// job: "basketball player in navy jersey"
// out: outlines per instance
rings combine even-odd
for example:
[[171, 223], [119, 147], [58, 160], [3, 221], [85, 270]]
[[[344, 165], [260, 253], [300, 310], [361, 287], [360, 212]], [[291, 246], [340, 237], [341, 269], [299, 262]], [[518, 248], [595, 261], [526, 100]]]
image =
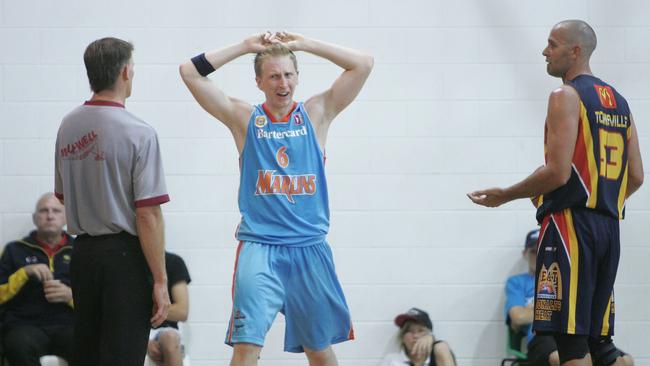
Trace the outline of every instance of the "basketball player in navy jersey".
[[[288, 32], [266, 33], [250, 37], [237, 44], [202, 54], [181, 65], [180, 71], [183, 80], [199, 104], [209, 113], [226, 125], [232, 133], [240, 156], [240, 173], [239, 206], [242, 217], [237, 233], [239, 241], [232, 289], [233, 307], [225, 342], [234, 347], [231, 365], [256, 365], [266, 334], [278, 312], [283, 312], [286, 321], [285, 352], [305, 352], [310, 364], [332, 366], [338, 364], [330, 345], [354, 338], [348, 309], [334, 269], [330, 248], [325, 239], [329, 226], [329, 209], [324, 166], [326, 137], [330, 123], [359, 93], [373, 67], [373, 58], [360, 52]], [[257, 87], [265, 94], [266, 102], [254, 106], [242, 100], [227, 96], [207, 75], [238, 57], [256, 53], [254, 61]], [[297, 61], [293, 51], [305, 51], [329, 60], [345, 70], [327, 90], [299, 103], [293, 101], [293, 94], [298, 83]]]
[[562, 365], [599, 365], [624, 364], [621, 351], [611, 342], [614, 329], [614, 303], [613, 288], [620, 253], [619, 220], [623, 218], [625, 200], [640, 187], [643, 181], [643, 171], [637, 132], [627, 102], [613, 87], [592, 74], [589, 64], [590, 57], [596, 46], [596, 34], [588, 24], [579, 20], [567, 20], [556, 24], [551, 31], [543, 54], [546, 58], [548, 74], [562, 78], [563, 85], [553, 91], [549, 98], [545, 129], [545, 164], [521, 182], [507, 188], [494, 188], [472, 192], [468, 196], [475, 203], [493, 208], [515, 199], [532, 197], [541, 227], [537, 251], [534, 328], [538, 334], [554, 334]]

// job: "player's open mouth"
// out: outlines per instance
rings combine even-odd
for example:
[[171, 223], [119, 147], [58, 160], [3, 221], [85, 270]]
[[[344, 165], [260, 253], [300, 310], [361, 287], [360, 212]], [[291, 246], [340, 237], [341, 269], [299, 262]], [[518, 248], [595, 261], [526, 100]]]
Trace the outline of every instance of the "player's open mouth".
[[289, 95], [289, 92], [284, 92], [286, 93], [277, 93], [278, 96], [285, 97]]

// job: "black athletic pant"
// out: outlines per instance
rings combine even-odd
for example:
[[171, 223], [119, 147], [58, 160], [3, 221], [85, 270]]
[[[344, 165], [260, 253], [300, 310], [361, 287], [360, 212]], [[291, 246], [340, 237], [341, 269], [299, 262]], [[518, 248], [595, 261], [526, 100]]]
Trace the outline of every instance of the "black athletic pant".
[[138, 238], [126, 233], [93, 237], [81, 234], [75, 241], [71, 265], [71, 280], [75, 305], [74, 350], [71, 366], [143, 366], [146, 352], [152, 312], [152, 284], [150, 272], [140, 246]]
[[73, 327], [70, 325], [51, 325], [45, 326], [23, 325], [8, 325], [3, 331], [4, 350], [5, 356], [10, 365], [27, 366], [40, 366], [40, 357], [46, 355], [56, 355], [70, 361], [72, 353]]

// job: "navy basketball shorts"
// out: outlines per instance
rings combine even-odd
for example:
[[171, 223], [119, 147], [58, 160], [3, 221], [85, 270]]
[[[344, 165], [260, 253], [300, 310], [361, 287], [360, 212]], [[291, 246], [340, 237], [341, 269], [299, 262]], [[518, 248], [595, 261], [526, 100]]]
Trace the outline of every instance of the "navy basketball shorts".
[[535, 331], [554, 332], [564, 334], [589, 335], [594, 337], [614, 335], [614, 297], [613, 290], [620, 254], [619, 220], [588, 208], [570, 208], [550, 214], [543, 219], [537, 253], [534, 324]]
[[265, 338], [278, 312], [283, 313], [285, 317], [285, 341], [284, 350], [288, 352], [304, 352], [305, 348], [315, 351], [323, 350], [333, 344], [349, 340], [354, 338], [348, 307], [336, 274], [329, 245], [325, 241], [318, 244], [302, 247], [271, 245], [249, 242], [240, 242], [237, 254], [232, 292], [233, 300], [233, 308], [225, 342], [226, 344], [247, 343], [263, 346]]

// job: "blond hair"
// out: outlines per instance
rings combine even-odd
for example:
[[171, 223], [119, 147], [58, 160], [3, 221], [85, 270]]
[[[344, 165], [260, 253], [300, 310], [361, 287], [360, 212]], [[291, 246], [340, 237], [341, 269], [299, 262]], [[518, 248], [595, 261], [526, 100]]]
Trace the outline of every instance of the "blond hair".
[[257, 53], [254, 59], [254, 66], [255, 74], [257, 77], [261, 76], [262, 70], [262, 65], [264, 61], [270, 58], [289, 56], [297, 72], [298, 71], [297, 60], [295, 55], [289, 48], [282, 44], [273, 44], [260, 53]]

